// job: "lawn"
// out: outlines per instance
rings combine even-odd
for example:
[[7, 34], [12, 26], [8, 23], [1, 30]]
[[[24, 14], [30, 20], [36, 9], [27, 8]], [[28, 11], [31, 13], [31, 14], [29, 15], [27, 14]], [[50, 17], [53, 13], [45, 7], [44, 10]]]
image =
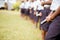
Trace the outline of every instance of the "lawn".
[[38, 28], [34, 28], [33, 25], [30, 20], [26, 20], [19, 15], [21, 14], [17, 11], [12, 11], [0, 10], [0, 40], [41, 40], [41, 33], [39, 29]]

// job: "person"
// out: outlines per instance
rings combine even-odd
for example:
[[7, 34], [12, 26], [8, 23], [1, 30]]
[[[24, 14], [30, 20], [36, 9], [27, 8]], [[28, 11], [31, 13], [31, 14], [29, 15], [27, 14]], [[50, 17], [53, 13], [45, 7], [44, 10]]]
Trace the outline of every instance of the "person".
[[39, 13], [42, 9], [43, 11], [43, 6], [41, 6], [41, 1], [39, 0], [40, 1], [36, 0], [35, 0], [34, 5], [34, 22], [36, 29], [38, 26], [39, 16], [36, 16], [36, 13], [40, 14]]
[[[52, 0], [41, 0], [41, 3], [44, 8], [45, 9], [41, 10], [40, 14], [39, 12], [40, 19], [40, 23], [47, 17], [45, 16], [48, 16], [50, 12], [51, 12], [50, 7]], [[49, 26], [51, 22], [48, 23], [40, 24], [40, 27], [39, 28], [41, 29], [42, 39], [43, 40], [44, 40], [46, 33], [48, 30]]]
[[34, 22], [34, 1], [36, 0], [30, 0], [30, 9], [29, 7], [30, 11], [30, 18], [33, 24]]
[[25, 14], [27, 20], [29, 16], [29, 12], [30, 2], [31, 1], [27, 0], [25, 2]]
[[52, 10], [48, 16], [46, 18], [47, 23], [48, 22], [52, 21], [50, 25], [49, 24], [49, 28], [46, 34], [45, 39], [46, 40], [60, 40], [60, 3], [59, 5], [60, 1], [60, 0], [53, 0], [53, 1], [50, 8]]
[[21, 11], [21, 15], [23, 18], [25, 11], [23, 10], [25, 10], [24, 6], [24, 2], [23, 0], [20, 6]]

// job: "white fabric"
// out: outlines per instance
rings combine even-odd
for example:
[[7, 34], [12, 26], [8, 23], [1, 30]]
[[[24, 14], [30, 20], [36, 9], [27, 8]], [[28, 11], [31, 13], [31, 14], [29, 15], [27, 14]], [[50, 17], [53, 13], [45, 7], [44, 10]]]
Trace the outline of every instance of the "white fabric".
[[24, 3], [21, 3], [20, 8], [24, 8]]
[[53, 0], [52, 4], [50, 8], [52, 10], [56, 10], [60, 5], [60, 0]]
[[36, 1], [35, 0], [33, 4], [34, 6], [34, 10], [37, 10], [38, 2]]
[[37, 10], [41, 10], [44, 9], [42, 5], [41, 6], [41, 1], [38, 1], [38, 6]]
[[[51, 6], [49, 5], [44, 5], [44, 7], [48, 8], [49, 7]], [[44, 0], [46, 2], [50, 0]]]
[[25, 2], [25, 9], [28, 9], [30, 6], [30, 2], [28, 1], [29, 2]]
[[50, 1], [48, 0], [43, 0], [46, 1]]
[[35, 1], [34, 4], [34, 10], [42, 10], [43, 8], [43, 6], [41, 6], [41, 2], [39, 1]]

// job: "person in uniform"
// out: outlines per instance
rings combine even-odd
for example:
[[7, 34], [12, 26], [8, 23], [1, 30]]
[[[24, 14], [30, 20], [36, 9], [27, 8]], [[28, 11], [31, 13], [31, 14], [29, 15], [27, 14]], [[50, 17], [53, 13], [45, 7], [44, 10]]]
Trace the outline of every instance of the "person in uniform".
[[47, 23], [48, 22], [52, 21], [50, 25], [49, 24], [49, 28], [46, 34], [45, 39], [46, 40], [60, 40], [60, 3], [59, 5], [60, 1], [60, 0], [53, 0], [50, 8], [52, 10], [48, 16], [46, 18]]
[[27, 20], [29, 16], [29, 13], [30, 1], [28, 0], [26, 0], [25, 5], [25, 14]]
[[24, 2], [23, 0], [20, 6], [21, 12], [21, 16], [23, 17], [25, 12], [24, 9], [25, 11], [24, 6]]
[[[39, 12], [40, 20], [40, 24], [46, 17], [47, 16], [48, 16], [50, 12], [51, 12], [50, 7], [52, 1], [50, 0], [41, 0], [41, 3], [44, 8], [45, 9], [41, 10], [40, 14]], [[41, 29], [42, 39], [43, 40], [44, 40], [46, 33], [48, 30], [49, 26], [51, 22], [47, 23], [47, 22], [43, 24], [42, 25], [41, 23], [39, 28]]]
[[29, 7], [30, 13], [30, 18], [33, 24], [34, 22], [34, 1], [36, 0], [30, 0], [30, 9]]
[[39, 0], [40, 1], [35, 0], [34, 5], [34, 23], [37, 29], [38, 26], [39, 18], [40, 17], [35, 15], [38, 14], [39, 14], [42, 9], [43, 11], [43, 6], [41, 6], [41, 1]]

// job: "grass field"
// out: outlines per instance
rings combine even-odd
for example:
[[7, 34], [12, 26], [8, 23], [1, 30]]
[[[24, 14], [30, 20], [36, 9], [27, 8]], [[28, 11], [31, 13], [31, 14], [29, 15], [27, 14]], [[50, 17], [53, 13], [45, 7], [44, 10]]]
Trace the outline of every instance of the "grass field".
[[41, 40], [41, 33], [39, 29], [38, 28], [34, 28], [33, 25], [30, 20], [26, 20], [20, 16], [20, 13], [16, 11], [12, 11], [0, 10], [0, 40]]

